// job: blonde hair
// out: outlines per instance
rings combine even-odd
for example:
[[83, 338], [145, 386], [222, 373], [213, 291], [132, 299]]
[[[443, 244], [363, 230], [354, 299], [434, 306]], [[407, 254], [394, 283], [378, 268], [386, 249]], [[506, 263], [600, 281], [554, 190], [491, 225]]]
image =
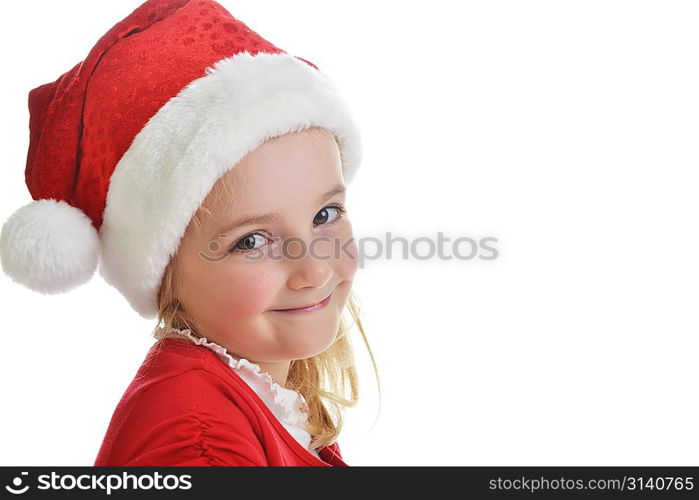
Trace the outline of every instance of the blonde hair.
[[[321, 353], [306, 359], [293, 360], [290, 365], [285, 388], [297, 391], [303, 395], [308, 405], [309, 416], [306, 428], [312, 437], [311, 448], [316, 450], [334, 443], [337, 439], [343, 426], [343, 412], [345, 408], [355, 406], [359, 398], [359, 388], [353, 351], [349, 335], [352, 328], [356, 326], [361, 335], [370, 357], [376, 377], [380, 400], [380, 381], [376, 363], [360, 318], [360, 301], [352, 289], [349, 295], [346, 307], [351, 316], [351, 323], [341, 316], [336, 338], [329, 348]], [[188, 329], [198, 336], [195, 323], [184, 306], [176, 297], [176, 286], [181, 277], [176, 254], [170, 261], [165, 269], [158, 295], [158, 322], [152, 333], [153, 338], [182, 337], [175, 332], [168, 332], [168, 328]], [[217, 183], [211, 193], [215, 196], [220, 196], [223, 191], [230, 193], [226, 182]], [[211, 217], [211, 213], [203, 203], [191, 221], [202, 227], [198, 214], [204, 213]], [[218, 188], [219, 185], [225, 186], [223, 190]]]

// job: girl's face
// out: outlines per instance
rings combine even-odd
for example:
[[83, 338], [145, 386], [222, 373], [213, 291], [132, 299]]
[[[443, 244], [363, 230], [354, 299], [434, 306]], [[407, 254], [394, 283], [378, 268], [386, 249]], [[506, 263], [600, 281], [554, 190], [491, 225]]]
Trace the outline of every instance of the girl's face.
[[[268, 140], [218, 180], [202, 205], [211, 212], [211, 217], [203, 217], [201, 227], [191, 222], [182, 240], [177, 258], [180, 276], [175, 285], [175, 294], [188, 311], [199, 334], [226, 347], [231, 354], [255, 362], [275, 363], [307, 358], [325, 351], [334, 341], [357, 267], [356, 248], [349, 219], [342, 212], [345, 202], [344, 185], [339, 150], [333, 136], [322, 128], [293, 133]], [[329, 296], [329, 302], [323, 308], [300, 314], [279, 311], [320, 302]], [[267, 216], [266, 220], [239, 225], [243, 219]]]

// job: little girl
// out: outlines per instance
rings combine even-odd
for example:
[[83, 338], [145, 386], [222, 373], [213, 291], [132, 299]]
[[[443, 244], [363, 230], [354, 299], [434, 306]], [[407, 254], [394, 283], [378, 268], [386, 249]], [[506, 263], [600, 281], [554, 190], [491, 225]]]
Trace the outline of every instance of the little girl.
[[[25, 179], [34, 201], [16, 211], [1, 228], [0, 247], [3, 269], [15, 281], [43, 293], [62, 293], [89, 281], [97, 268], [143, 318], [157, 318], [156, 340], [116, 408], [94, 464], [100, 466], [246, 465], [255, 466], [345, 466], [336, 440], [342, 426], [342, 409], [357, 402], [358, 388], [348, 331], [356, 323], [371, 355], [351, 287], [357, 268], [357, 251], [345, 206], [346, 185], [352, 180], [362, 158], [359, 131], [336, 87], [314, 64], [276, 48], [212, 0], [149, 0], [106, 33], [83, 61], [56, 80], [29, 92], [30, 140]], [[350, 325], [341, 314], [346, 307], [353, 318]]]

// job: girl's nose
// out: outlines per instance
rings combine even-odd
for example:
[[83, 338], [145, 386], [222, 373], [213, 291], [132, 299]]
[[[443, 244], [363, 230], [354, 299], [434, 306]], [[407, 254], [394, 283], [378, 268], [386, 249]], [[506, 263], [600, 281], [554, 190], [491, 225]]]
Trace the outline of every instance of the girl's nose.
[[312, 250], [307, 244], [303, 252], [292, 255], [287, 258], [289, 265], [290, 273], [288, 281], [289, 288], [296, 289], [308, 287], [317, 288], [321, 289], [327, 287], [328, 283], [331, 279], [334, 273], [333, 266], [332, 254], [319, 248], [323, 245], [316, 245]]

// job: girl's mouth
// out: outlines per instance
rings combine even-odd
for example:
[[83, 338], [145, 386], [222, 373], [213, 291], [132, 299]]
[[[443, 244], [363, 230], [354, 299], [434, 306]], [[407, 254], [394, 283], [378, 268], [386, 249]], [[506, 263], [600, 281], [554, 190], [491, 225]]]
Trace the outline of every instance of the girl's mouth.
[[320, 302], [316, 304], [312, 305], [308, 307], [292, 309], [288, 309], [274, 310], [275, 312], [279, 312], [295, 314], [301, 314], [316, 311], [321, 309], [325, 307], [329, 303], [332, 293]]

